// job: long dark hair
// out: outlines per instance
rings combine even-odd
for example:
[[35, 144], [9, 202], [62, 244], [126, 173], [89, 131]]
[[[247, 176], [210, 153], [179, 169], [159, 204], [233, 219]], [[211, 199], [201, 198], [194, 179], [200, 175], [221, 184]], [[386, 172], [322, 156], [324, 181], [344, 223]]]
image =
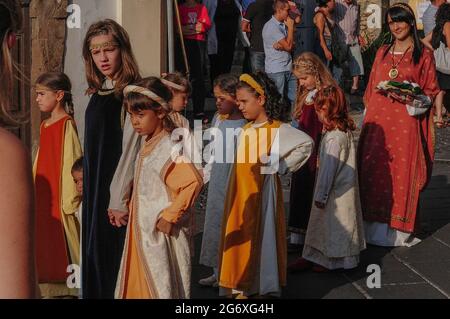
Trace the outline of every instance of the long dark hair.
[[[288, 121], [289, 111], [290, 107], [288, 101], [279, 93], [277, 88], [275, 84], [267, 75], [267, 74], [261, 71], [258, 71], [249, 75], [263, 88], [266, 98], [266, 102], [264, 107], [269, 121], [278, 120], [284, 122]], [[240, 81], [237, 85], [236, 89], [244, 88], [253, 93], [256, 97], [260, 96], [258, 92], [246, 82]]]
[[[436, 49], [440, 46], [441, 38], [445, 41], [445, 37], [443, 37], [443, 29], [446, 22], [450, 22], [450, 3], [443, 3], [438, 9], [435, 20], [436, 24], [435, 27], [432, 32], [432, 36], [431, 43], [433, 48]], [[446, 43], [447, 47], [450, 43]]]
[[[415, 16], [413, 11], [411, 7], [404, 3], [397, 3], [390, 7], [386, 13], [385, 18], [385, 25], [388, 31], [389, 31], [388, 17], [390, 17], [393, 22], [404, 22], [411, 26], [411, 34], [413, 38], [414, 43], [413, 56], [413, 60], [414, 64], [418, 64], [421, 56], [423, 47], [418, 34]], [[396, 39], [391, 35], [390, 42], [384, 53], [383, 57], [385, 57], [394, 43]]]

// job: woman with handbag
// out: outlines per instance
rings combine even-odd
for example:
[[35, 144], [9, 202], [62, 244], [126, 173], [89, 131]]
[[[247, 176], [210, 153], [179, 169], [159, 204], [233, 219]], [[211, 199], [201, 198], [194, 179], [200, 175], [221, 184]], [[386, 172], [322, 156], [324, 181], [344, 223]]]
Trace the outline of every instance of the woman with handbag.
[[[435, 105], [436, 118], [435, 123], [438, 128], [442, 128], [448, 126], [448, 122], [444, 121], [443, 118], [444, 95], [448, 95], [450, 88], [450, 51], [447, 46], [450, 45], [450, 3], [444, 3], [439, 8], [436, 14], [436, 25], [432, 32], [429, 33], [422, 41], [424, 45], [434, 51], [436, 61], [437, 75], [437, 79], [441, 90], [436, 98]], [[446, 108], [450, 107], [448, 104]]]
[[332, 39], [332, 29], [335, 25], [335, 21], [333, 20], [332, 13], [335, 8], [335, 0], [316, 0], [318, 7], [314, 16], [313, 21], [316, 27], [316, 41], [315, 52], [330, 69], [333, 59], [333, 55], [331, 51]]

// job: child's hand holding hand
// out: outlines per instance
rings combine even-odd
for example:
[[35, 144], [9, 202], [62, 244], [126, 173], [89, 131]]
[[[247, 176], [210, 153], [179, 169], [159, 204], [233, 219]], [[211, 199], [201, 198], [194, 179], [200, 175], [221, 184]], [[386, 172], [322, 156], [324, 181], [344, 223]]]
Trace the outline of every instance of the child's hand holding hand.
[[117, 227], [119, 228], [128, 224], [128, 220], [129, 214], [128, 212], [123, 212], [116, 210], [108, 209], [108, 214], [109, 220], [112, 225]]
[[325, 203], [319, 202], [320, 201], [315, 201], [315, 206], [320, 209], [324, 209], [325, 207]]
[[164, 218], [160, 218], [157, 223], [156, 227], [158, 231], [162, 232], [170, 236], [172, 235], [173, 229], [174, 224], [167, 221]]

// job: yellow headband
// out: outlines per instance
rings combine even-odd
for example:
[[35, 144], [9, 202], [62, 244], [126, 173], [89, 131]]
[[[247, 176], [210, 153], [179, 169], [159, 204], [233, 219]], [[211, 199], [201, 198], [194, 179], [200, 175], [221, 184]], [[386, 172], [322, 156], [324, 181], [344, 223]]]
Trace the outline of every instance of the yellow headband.
[[162, 98], [157, 95], [153, 92], [145, 88], [133, 85], [129, 85], [124, 88], [123, 92], [125, 97], [130, 93], [134, 92], [145, 96], [151, 99], [159, 104], [167, 111], [171, 111], [170, 107], [166, 101]]
[[399, 2], [400, 3], [396, 3], [391, 6], [391, 8], [395, 7], [399, 7], [404, 9], [408, 11], [413, 17], [415, 16], [413, 11], [412, 10], [407, 4]]
[[242, 74], [239, 79], [240, 81], [244, 82], [249, 85], [261, 96], [265, 96], [265, 94], [264, 90], [258, 82], [252, 77], [248, 74]]
[[113, 41], [109, 41], [107, 42], [91, 45], [89, 49], [91, 50], [89, 51], [100, 49], [107, 47], [116, 46], [114, 47], [119, 47], [119, 44], [117, 42]]

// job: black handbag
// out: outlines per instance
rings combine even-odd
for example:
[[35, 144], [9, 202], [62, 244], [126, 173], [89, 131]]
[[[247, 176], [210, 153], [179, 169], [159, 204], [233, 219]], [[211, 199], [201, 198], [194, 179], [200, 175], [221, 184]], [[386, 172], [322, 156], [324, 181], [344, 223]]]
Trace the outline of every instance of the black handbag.
[[324, 14], [324, 16], [325, 20], [330, 31], [331, 37], [331, 51], [333, 58], [334, 65], [341, 66], [346, 62], [348, 58], [349, 48], [347, 44], [341, 41], [340, 41], [337, 26], [333, 27]]

